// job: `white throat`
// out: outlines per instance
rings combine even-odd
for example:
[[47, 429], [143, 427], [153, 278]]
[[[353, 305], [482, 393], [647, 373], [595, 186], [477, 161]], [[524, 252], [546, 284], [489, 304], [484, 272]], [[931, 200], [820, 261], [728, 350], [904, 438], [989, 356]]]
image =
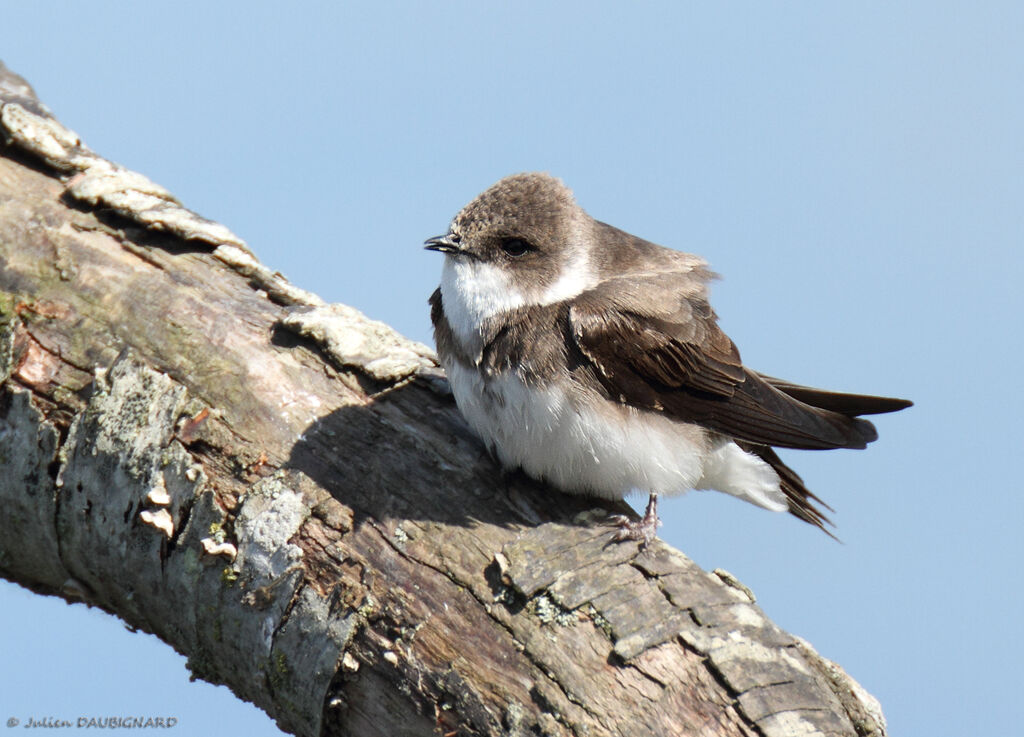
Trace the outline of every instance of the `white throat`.
[[445, 315], [455, 335], [465, 347], [476, 350], [481, 336], [481, 328], [485, 320], [521, 307], [547, 305], [573, 298], [598, 284], [599, 280], [593, 270], [586, 252], [578, 248], [563, 266], [558, 278], [539, 294], [528, 294], [514, 283], [512, 275], [496, 265], [475, 259], [446, 256], [442, 271], [440, 288]]
[[524, 306], [527, 302], [524, 294], [514, 285], [510, 275], [495, 265], [474, 259], [445, 256], [440, 285], [444, 313], [455, 335], [465, 347], [478, 348], [481, 325], [490, 317]]

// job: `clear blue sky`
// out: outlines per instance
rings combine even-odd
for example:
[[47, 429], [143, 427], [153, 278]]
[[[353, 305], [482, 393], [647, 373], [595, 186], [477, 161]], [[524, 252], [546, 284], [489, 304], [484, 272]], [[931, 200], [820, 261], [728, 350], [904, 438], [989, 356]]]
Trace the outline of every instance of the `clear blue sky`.
[[[349, 303], [420, 341], [431, 342], [426, 298], [437, 283], [441, 258], [420, 248], [469, 199], [504, 174], [543, 169], [564, 179], [590, 214], [658, 243], [703, 254], [723, 277], [712, 293], [722, 324], [754, 368], [799, 382], [913, 398], [914, 409], [878, 420], [881, 439], [867, 451], [785, 454], [817, 493], [835, 507], [841, 546], [800, 522], [716, 494], [696, 493], [664, 503], [662, 537], [708, 568], [725, 567], [755, 591], [767, 614], [838, 662], [882, 701], [894, 736], [1019, 734], [1024, 502], [1020, 486], [1022, 393], [1011, 369], [1022, 361], [1024, 198], [1024, 3], [478, 3], [240, 3], [36, 2], [4, 7], [0, 58], [34, 84], [42, 99], [97, 152], [152, 177], [202, 214], [231, 226], [272, 267], [329, 300]], [[128, 633], [114, 618], [0, 583], [0, 716], [150, 713], [177, 716], [176, 734], [274, 734], [272, 722], [222, 688], [188, 683], [183, 659], [149, 636]]]

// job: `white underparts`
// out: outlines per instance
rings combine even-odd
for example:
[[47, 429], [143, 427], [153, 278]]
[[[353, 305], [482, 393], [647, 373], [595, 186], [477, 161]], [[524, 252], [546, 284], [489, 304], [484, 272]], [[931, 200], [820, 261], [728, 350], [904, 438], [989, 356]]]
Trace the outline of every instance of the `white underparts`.
[[[767, 464], [729, 440], [713, 434], [696, 425], [674, 421], [658, 413], [618, 404], [573, 383], [569, 376], [542, 386], [525, 383], [517, 372], [508, 372], [484, 377], [478, 367], [464, 365], [450, 356], [442, 356], [457, 405], [470, 425], [507, 467], [517, 467], [566, 491], [620, 499], [632, 490], [661, 495], [681, 494], [690, 489], [716, 489], [770, 510], [786, 511], [787, 503], [776, 472]], [[446, 255], [440, 289], [445, 316], [464, 353], [474, 357], [482, 349], [481, 327], [485, 320], [527, 305], [544, 305], [571, 299], [599, 283], [585, 250], [569, 250], [558, 277], [542, 290], [516, 284], [512, 273], [495, 264], [472, 258]]]
[[725, 441], [704, 457], [703, 475], [696, 485], [696, 489], [710, 489], [725, 492], [761, 507], [774, 511], [787, 511], [788, 505], [785, 494], [781, 490], [779, 477], [771, 466], [755, 456], [743, 450], [732, 441]]
[[568, 492], [620, 499], [633, 490], [662, 495], [676, 495], [695, 488], [720, 490], [771, 510], [783, 511], [787, 508], [777, 475], [767, 464], [727, 440], [715, 441], [699, 426], [672, 421], [658, 414], [617, 405], [595, 396], [585, 398], [555, 386], [529, 387], [513, 373], [484, 378], [474, 369], [455, 362], [445, 367], [458, 405], [471, 427], [494, 449], [504, 466], [517, 467]]

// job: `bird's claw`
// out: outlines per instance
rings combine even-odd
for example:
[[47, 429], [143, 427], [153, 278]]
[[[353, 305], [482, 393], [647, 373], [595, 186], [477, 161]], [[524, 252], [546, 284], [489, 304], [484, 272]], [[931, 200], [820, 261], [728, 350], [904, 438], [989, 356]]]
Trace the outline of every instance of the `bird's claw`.
[[612, 537], [613, 542], [632, 540], [640, 542], [641, 547], [646, 547], [656, 536], [657, 528], [662, 524], [657, 514], [657, 497], [652, 495], [648, 503], [644, 516], [638, 520], [634, 520], [624, 515], [613, 515], [609, 517], [608, 523], [619, 528]]

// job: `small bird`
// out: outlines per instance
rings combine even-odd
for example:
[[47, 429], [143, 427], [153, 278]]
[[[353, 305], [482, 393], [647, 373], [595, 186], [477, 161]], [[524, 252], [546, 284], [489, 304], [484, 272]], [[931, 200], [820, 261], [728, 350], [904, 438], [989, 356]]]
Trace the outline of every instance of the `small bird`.
[[458, 212], [446, 234], [426, 240], [425, 248], [445, 254], [440, 286], [430, 298], [435, 343], [459, 409], [471, 427], [506, 468], [519, 468], [565, 492], [618, 499], [635, 490], [650, 494], [645, 516], [637, 522], [618, 515], [616, 539], [649, 542], [657, 532], [657, 497], [698, 489], [719, 490], [772, 511], [787, 511], [824, 531], [831, 523], [817, 503], [831, 511], [776, 454], [773, 447], [804, 449], [863, 448], [878, 437], [873, 425], [859, 415], [893, 412], [912, 405], [909, 400], [824, 391], [772, 378], [745, 367], [733, 342], [722, 332], [708, 300], [708, 282], [713, 276], [703, 258], [656, 245], [588, 216], [562, 181], [540, 172], [507, 176]]

